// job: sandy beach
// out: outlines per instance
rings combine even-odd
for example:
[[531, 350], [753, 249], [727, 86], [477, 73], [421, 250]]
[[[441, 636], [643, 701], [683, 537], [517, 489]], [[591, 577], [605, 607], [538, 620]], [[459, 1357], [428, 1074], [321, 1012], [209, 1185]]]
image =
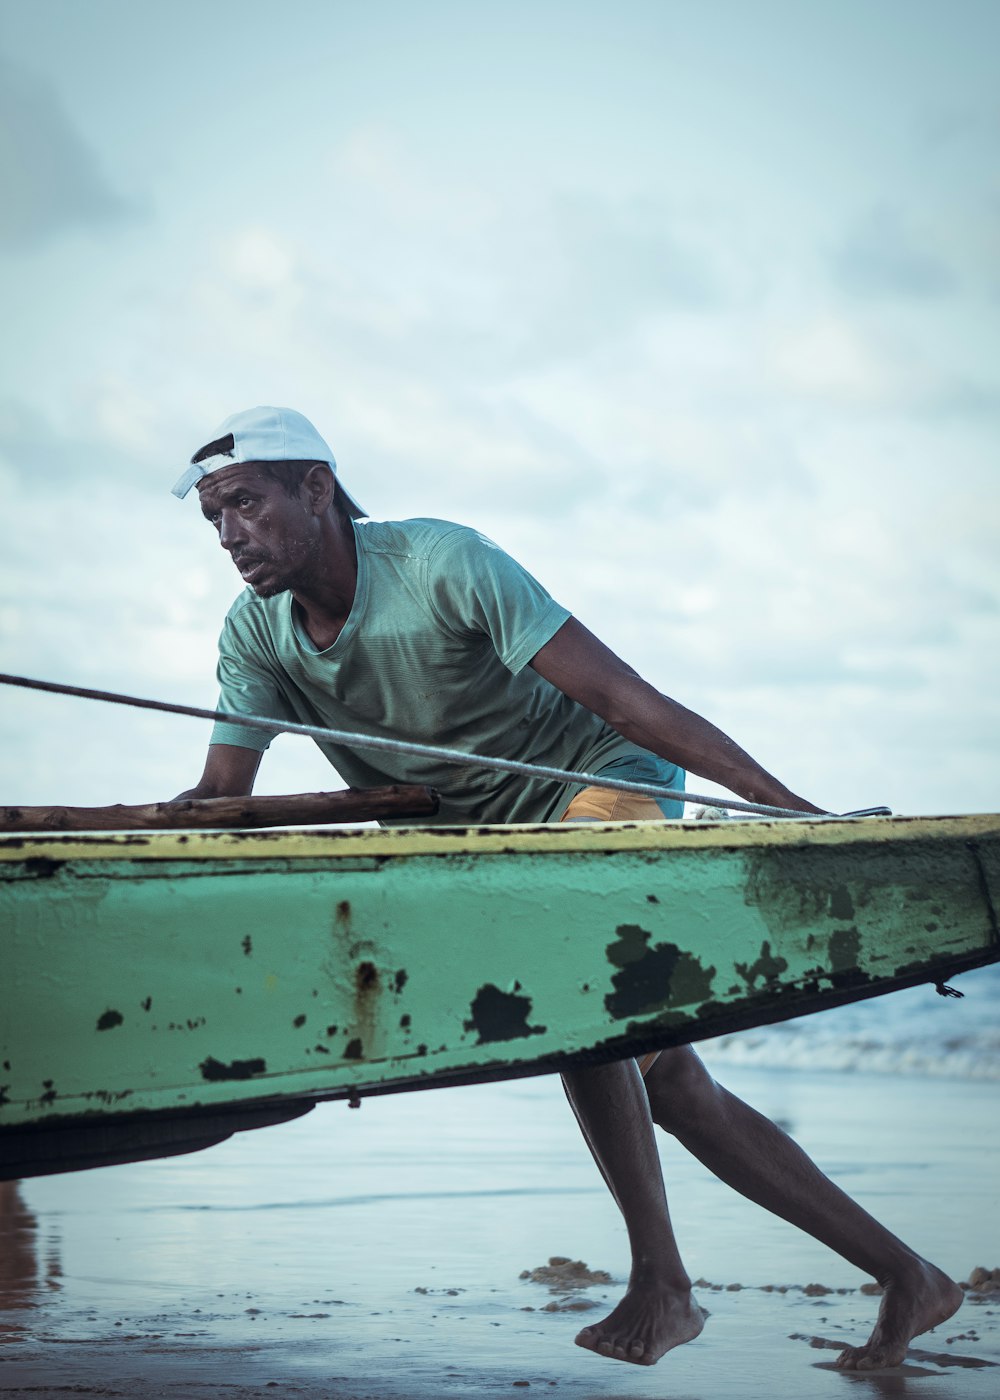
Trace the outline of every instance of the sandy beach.
[[[728, 1190], [661, 1134], [662, 1155], [677, 1234], [709, 1320], [702, 1337], [647, 1369], [599, 1358], [572, 1345], [578, 1328], [614, 1304], [628, 1265], [624, 1231], [575, 1130], [557, 1083], [548, 1079], [365, 1101], [359, 1111], [331, 1104], [292, 1124], [251, 1134], [194, 1156], [24, 1182], [4, 1194], [0, 1241], [0, 1391], [4, 1396], [271, 1397], [483, 1396], [526, 1390], [576, 1397], [699, 1397], [703, 1400], [860, 1393], [960, 1400], [996, 1395], [1000, 1379], [1000, 1293], [968, 1291], [965, 1305], [948, 1324], [915, 1342], [903, 1368], [864, 1377], [832, 1369], [840, 1346], [865, 1339], [878, 1306], [856, 1270]], [[718, 1076], [788, 1128], [834, 1178], [908, 1241], [960, 1280], [1000, 1264], [996, 1187], [1000, 1129], [995, 1082], [728, 1067]], [[520, 1275], [552, 1257], [566, 1256], [607, 1271], [615, 1282], [577, 1290], [554, 1289]]]

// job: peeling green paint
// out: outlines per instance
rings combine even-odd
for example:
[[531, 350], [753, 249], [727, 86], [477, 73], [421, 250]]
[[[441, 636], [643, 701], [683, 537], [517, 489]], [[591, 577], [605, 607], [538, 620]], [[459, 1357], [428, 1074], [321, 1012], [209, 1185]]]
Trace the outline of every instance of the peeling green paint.
[[1000, 817], [810, 823], [664, 823], [444, 831], [205, 834], [0, 839], [0, 918], [5, 934], [4, 978], [0, 981], [0, 1155], [5, 1129], [134, 1112], [171, 1113], [259, 1101], [392, 1091], [429, 1083], [541, 1071], [576, 1058], [633, 1053], [805, 1012], [914, 981], [942, 978], [1000, 956], [995, 906], [1000, 885]]

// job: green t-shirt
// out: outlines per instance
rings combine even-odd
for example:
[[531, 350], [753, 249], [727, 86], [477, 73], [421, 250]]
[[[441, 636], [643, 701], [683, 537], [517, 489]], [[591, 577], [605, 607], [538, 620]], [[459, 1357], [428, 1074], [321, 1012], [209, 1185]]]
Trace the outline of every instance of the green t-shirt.
[[[397, 522], [354, 521], [358, 564], [357, 592], [348, 620], [333, 646], [318, 652], [296, 619], [290, 592], [263, 599], [247, 588], [228, 613], [219, 642], [220, 710], [451, 747], [465, 751], [588, 772], [635, 748], [605, 722], [544, 680], [528, 663], [570, 616], [529, 573], [488, 539], [467, 527], [428, 518]], [[441, 812], [425, 822], [452, 824], [555, 820], [579, 788], [423, 758], [316, 742], [350, 787], [365, 788], [394, 783], [428, 784], [441, 793]], [[263, 750], [273, 735], [218, 722], [210, 741]]]

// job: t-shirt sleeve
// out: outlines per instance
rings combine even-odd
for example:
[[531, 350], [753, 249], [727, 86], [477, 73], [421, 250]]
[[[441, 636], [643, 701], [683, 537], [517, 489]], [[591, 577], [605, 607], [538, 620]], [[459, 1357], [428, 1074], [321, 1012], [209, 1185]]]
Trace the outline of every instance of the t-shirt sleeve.
[[[284, 698], [276, 678], [266, 667], [248, 653], [236, 626], [229, 616], [220, 635], [217, 674], [220, 689], [218, 709], [228, 714], [240, 714], [295, 722], [295, 717]], [[271, 731], [218, 721], [213, 729], [209, 744], [226, 744], [263, 752], [280, 731], [280, 726]]]
[[458, 529], [445, 538], [427, 561], [429, 593], [435, 613], [444, 626], [459, 636], [489, 635], [502, 662], [514, 675], [518, 674], [571, 616], [526, 569], [491, 541], [474, 530]]

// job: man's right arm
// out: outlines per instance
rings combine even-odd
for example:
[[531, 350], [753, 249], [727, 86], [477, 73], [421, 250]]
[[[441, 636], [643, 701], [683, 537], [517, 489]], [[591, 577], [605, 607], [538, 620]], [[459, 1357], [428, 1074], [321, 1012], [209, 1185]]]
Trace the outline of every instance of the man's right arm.
[[534, 669], [554, 686], [594, 713], [632, 742], [724, 787], [751, 802], [822, 814], [822, 810], [789, 790], [716, 726], [653, 688], [577, 620], [571, 617], [530, 662]]
[[209, 748], [204, 770], [199, 782], [192, 788], [177, 795], [176, 800], [249, 795], [252, 791], [255, 778], [262, 756], [260, 752], [248, 748], [222, 744], [211, 744]]

